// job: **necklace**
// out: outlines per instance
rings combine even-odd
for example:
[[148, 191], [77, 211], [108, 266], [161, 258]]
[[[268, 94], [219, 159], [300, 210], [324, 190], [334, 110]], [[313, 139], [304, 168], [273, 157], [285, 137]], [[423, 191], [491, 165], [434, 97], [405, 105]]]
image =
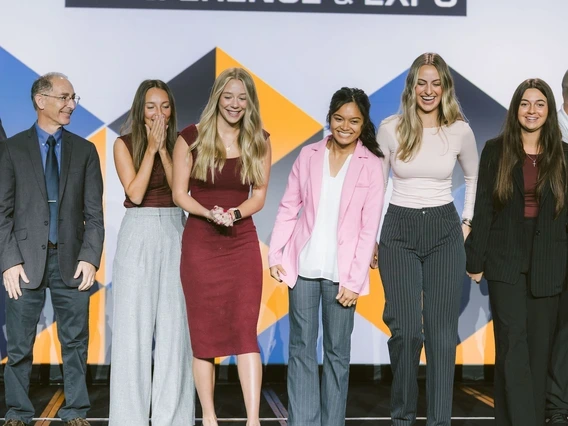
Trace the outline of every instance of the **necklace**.
[[227, 153], [229, 153], [232, 147], [236, 141], [238, 139], [234, 139], [232, 143], [228, 145], [223, 144]]
[[528, 158], [532, 161], [533, 165], [533, 167], [536, 167], [537, 160], [538, 158], [538, 154], [536, 154], [535, 158], [531, 157], [532, 156], [527, 153], [525, 153]]

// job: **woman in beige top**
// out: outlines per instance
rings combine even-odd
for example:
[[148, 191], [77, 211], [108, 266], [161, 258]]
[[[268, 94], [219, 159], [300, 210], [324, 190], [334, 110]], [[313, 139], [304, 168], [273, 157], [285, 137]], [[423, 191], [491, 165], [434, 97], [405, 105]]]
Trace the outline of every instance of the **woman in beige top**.
[[[402, 96], [401, 113], [386, 119], [379, 128], [377, 139], [385, 156], [384, 163], [385, 182], [392, 167], [393, 193], [372, 267], [378, 264], [385, 292], [384, 320], [392, 334], [388, 342], [393, 376], [391, 395], [391, 415], [394, 426], [411, 425], [415, 423], [418, 392], [417, 378], [421, 349], [425, 346], [427, 362], [427, 426], [450, 425], [455, 357], [459, 311], [465, 267], [464, 239], [469, 232], [473, 212], [478, 164], [477, 148], [473, 132], [466, 122], [455, 96], [453, 81], [448, 66], [438, 54], [426, 53], [418, 57], [411, 66]], [[453, 173], [456, 161], [461, 165], [465, 178], [465, 202], [462, 221], [456, 211], [451, 191]]]

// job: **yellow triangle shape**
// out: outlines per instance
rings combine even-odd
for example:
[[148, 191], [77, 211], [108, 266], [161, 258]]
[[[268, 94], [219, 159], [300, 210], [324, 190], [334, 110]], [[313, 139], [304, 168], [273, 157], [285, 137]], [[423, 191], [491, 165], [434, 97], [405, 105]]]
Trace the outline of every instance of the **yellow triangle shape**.
[[362, 316], [368, 321], [385, 333], [390, 336], [390, 331], [382, 319], [384, 310], [385, 300], [382, 282], [378, 270], [370, 270], [370, 291], [369, 295], [360, 297], [357, 302], [356, 308], [356, 312]]
[[493, 321], [491, 321], [483, 327], [482, 327], [464, 341], [457, 347], [456, 360], [456, 364], [477, 365], [494, 364], [495, 358], [494, 332], [493, 325]]
[[257, 334], [259, 335], [282, 318], [288, 313], [288, 286], [283, 283], [279, 283], [270, 276], [267, 262], [268, 252], [268, 247], [264, 243], [259, 241], [263, 263], [263, 286], [261, 307], [257, 329]]
[[102, 287], [90, 297], [89, 320], [89, 343], [88, 358], [87, 362], [90, 364], [107, 364], [106, 355], [106, 288]]
[[265, 130], [269, 132], [272, 146], [272, 162], [275, 163], [322, 129], [322, 125], [304, 112], [258, 77], [251, 71], [236, 61], [221, 49], [216, 48], [216, 77], [225, 69], [233, 67], [245, 68], [253, 77], [258, 93], [261, 110], [261, 116]]

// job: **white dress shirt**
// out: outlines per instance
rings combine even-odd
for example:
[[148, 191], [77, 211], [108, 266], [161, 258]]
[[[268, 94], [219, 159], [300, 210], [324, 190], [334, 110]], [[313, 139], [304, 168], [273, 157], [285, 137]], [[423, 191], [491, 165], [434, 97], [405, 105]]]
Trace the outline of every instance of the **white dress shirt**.
[[568, 115], [564, 109], [565, 108], [561, 107], [558, 113], [559, 124], [562, 132], [562, 138], [564, 142], [568, 143]]
[[300, 254], [299, 263], [299, 275], [305, 278], [317, 279], [322, 278], [335, 282], [339, 282], [339, 277], [337, 255], [337, 238], [341, 192], [352, 155], [348, 156], [338, 173], [335, 177], [331, 177], [329, 162], [329, 149], [326, 148], [324, 160], [322, 186], [314, 228], [310, 238]]

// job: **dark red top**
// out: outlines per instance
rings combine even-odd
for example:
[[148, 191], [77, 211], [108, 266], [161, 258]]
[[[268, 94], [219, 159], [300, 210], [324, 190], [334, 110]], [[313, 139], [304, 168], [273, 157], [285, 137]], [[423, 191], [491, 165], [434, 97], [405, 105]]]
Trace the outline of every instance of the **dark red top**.
[[[156, 154], [154, 161], [151, 175], [145, 195], [142, 201], [139, 205], [133, 203], [125, 193], [124, 207], [128, 208], [141, 207], [154, 207], [161, 208], [176, 207], [172, 198], [172, 191], [168, 184], [164, 168], [161, 160], [159, 154]], [[131, 156], [133, 157], [133, 151], [131, 134], [119, 136], [124, 142]]]
[[538, 216], [539, 210], [539, 201], [536, 196], [536, 188], [538, 176], [538, 161], [533, 163], [533, 159], [538, 159], [539, 155], [531, 155], [532, 159], [526, 156], [523, 166], [524, 188], [525, 203], [524, 212], [524, 218], [534, 218]]

